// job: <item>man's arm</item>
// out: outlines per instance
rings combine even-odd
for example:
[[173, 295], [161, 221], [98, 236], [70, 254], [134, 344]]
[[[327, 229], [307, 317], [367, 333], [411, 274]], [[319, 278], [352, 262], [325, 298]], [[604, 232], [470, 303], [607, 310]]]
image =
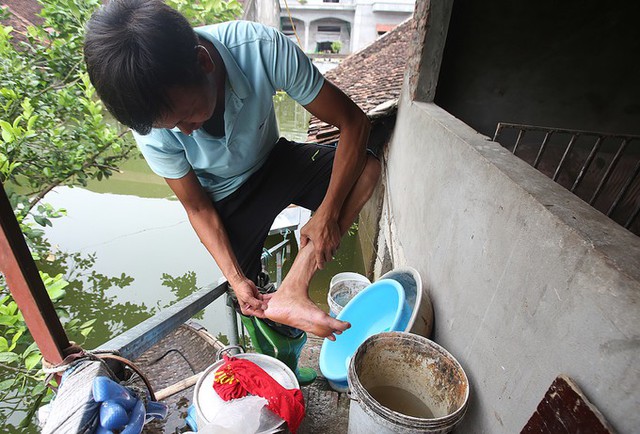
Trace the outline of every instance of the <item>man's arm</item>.
[[242, 313], [259, 317], [264, 317], [264, 311], [267, 307], [267, 297], [261, 295], [253, 282], [244, 275], [242, 270], [233, 251], [225, 228], [209, 197], [200, 184], [194, 172], [190, 170], [184, 177], [177, 179], [165, 178], [166, 182], [179, 199], [186, 211], [191, 224], [203, 244], [213, 257], [236, 294]]
[[301, 243], [303, 248], [308, 240], [312, 240], [314, 245], [317, 264], [319, 268], [323, 268], [324, 263], [331, 260], [340, 243], [342, 234], [338, 225], [338, 221], [344, 202], [364, 168], [366, 161], [366, 146], [370, 129], [370, 123], [368, 118], [356, 104], [339, 89], [326, 79], [315, 100], [304, 106], [308, 111], [321, 120], [337, 127], [340, 131], [340, 137], [333, 165], [332, 173], [327, 192], [323, 201], [308, 224], [301, 231]]

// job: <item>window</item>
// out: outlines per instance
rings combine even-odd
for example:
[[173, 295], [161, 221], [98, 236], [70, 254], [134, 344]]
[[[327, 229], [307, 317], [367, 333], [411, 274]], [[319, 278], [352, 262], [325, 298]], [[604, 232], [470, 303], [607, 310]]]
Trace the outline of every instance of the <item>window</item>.
[[281, 26], [281, 30], [283, 34], [289, 37], [291, 37], [295, 35], [295, 30], [296, 30], [294, 26], [290, 24], [284, 24], [284, 22]]
[[316, 52], [321, 53], [328, 53], [332, 52], [332, 42], [330, 41], [326, 41], [324, 42], [318, 42], [317, 45]]
[[341, 30], [340, 26], [336, 26], [320, 25], [318, 27], [318, 32], [324, 32], [339, 33], [342, 31]]

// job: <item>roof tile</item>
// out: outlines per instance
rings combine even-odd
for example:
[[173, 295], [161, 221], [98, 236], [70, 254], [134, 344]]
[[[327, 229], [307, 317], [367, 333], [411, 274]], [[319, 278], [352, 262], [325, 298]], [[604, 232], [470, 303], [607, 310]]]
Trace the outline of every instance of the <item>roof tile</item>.
[[[325, 73], [325, 77], [340, 88], [346, 94], [366, 113], [377, 106], [387, 101], [399, 98], [401, 91], [409, 43], [414, 27], [414, 20], [411, 18], [402, 23], [370, 45], [344, 59], [339, 66]], [[338, 140], [339, 134], [338, 129], [312, 116], [309, 127], [307, 141], [322, 143], [333, 143]]]

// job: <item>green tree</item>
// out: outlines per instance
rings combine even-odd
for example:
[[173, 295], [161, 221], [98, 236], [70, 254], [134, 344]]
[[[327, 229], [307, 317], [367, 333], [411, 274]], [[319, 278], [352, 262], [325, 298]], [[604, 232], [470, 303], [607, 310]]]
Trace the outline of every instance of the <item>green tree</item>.
[[[76, 2], [65, 0], [46, 0], [42, 5], [43, 25], [29, 28], [25, 41], [13, 39], [13, 28], [0, 26], [0, 179], [7, 188], [12, 207], [35, 258], [47, 257], [50, 248], [43, 236], [42, 226], [51, 225], [51, 219], [64, 215], [66, 211], [55, 209], [42, 201], [47, 192], [59, 185], [85, 185], [89, 179], [100, 179], [110, 176], [120, 162], [126, 159], [135, 148], [131, 141], [123, 140], [124, 131], [109, 123], [88, 79], [82, 57], [82, 31], [84, 23], [99, 1]], [[26, 328], [24, 320], [6, 286], [4, 279], [0, 279], [0, 362], [5, 370], [16, 374], [0, 382], [0, 400], [4, 403], [18, 402], [29, 407], [25, 424], [30, 420], [33, 412], [46, 396], [40, 364], [41, 356]], [[50, 275], [41, 271], [41, 277], [52, 300], [58, 305], [69, 283], [62, 274]], [[93, 320], [82, 323], [71, 319], [65, 323], [69, 333], [81, 338], [90, 332]]]
[[[89, 180], [107, 178], [117, 171], [118, 165], [138, 152], [128, 131], [111, 120], [97, 97], [88, 77], [82, 55], [84, 25], [92, 13], [102, 2], [98, 0], [41, 0], [43, 24], [29, 27], [25, 40], [17, 40], [11, 27], [0, 25], [0, 157], [0, 180], [6, 188], [14, 212], [35, 260], [51, 257], [51, 247], [44, 237], [43, 227], [52, 225], [52, 220], [66, 215], [64, 209], [55, 209], [42, 199], [56, 186], [85, 186]], [[43, 375], [39, 367], [41, 356], [7, 287], [4, 279], [0, 274], [0, 368], [16, 374], [6, 379], [0, 379], [0, 402], [15, 402], [28, 410], [22, 426], [28, 425], [35, 410], [42, 401], [50, 398], [42, 383]], [[63, 302], [66, 291], [82, 289], [73, 275], [40, 271], [41, 276], [70, 336], [75, 339], [87, 337], [96, 318], [75, 318], [67, 311], [73, 307]], [[208, 24], [239, 17], [242, 10], [237, 1], [205, 0], [198, 2], [171, 0], [170, 4], [180, 11], [195, 25]], [[129, 285], [128, 277], [109, 278], [89, 271], [92, 259], [74, 257], [74, 261], [88, 270], [90, 286], [102, 294], [106, 285]], [[113, 314], [149, 315], [146, 309], [114, 304]], [[1, 7], [0, 20], [9, 14]], [[7, 418], [0, 408], [0, 420]], [[101, 318], [101, 325], [111, 319]], [[96, 316], [105, 312], [96, 311]]]
[[167, 4], [179, 11], [186, 17], [193, 26], [198, 26], [212, 24], [237, 19], [242, 16], [242, 7], [237, 0], [221, 1], [223, 0], [202, 0], [198, 1], [186, 0], [168, 0]]

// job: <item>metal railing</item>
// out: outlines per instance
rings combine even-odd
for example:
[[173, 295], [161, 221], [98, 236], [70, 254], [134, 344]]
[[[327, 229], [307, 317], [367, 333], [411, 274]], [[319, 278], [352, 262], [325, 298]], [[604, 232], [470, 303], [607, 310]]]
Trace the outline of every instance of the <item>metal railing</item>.
[[[121, 356], [131, 360], [135, 359], [158, 342], [165, 336], [174, 330], [227, 292], [227, 281], [217, 285], [210, 285], [184, 298], [168, 308], [161, 311], [152, 317], [101, 345], [97, 350], [117, 351]], [[277, 275], [276, 280], [277, 284], [281, 283], [283, 258], [290, 241], [286, 239], [275, 246], [271, 248], [263, 255], [263, 259], [275, 255], [277, 266]], [[230, 345], [238, 345], [239, 341], [236, 311], [230, 306], [226, 306], [227, 316], [227, 325], [228, 337]]]
[[614, 134], [507, 123], [498, 123], [493, 139], [511, 152], [575, 194], [589, 204], [636, 234], [640, 234], [640, 136]]

